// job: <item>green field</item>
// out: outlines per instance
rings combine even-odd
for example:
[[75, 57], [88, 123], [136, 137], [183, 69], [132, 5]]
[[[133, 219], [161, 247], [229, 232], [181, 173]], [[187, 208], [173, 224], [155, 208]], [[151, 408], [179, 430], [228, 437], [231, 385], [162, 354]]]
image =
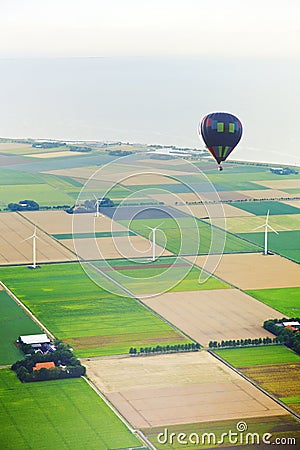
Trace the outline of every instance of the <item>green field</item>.
[[187, 341], [179, 333], [142, 306], [134, 298], [122, 297], [109, 293], [91, 281], [78, 263], [44, 265], [38, 270], [30, 270], [26, 267], [4, 267], [0, 269], [0, 278], [56, 337], [64, 340], [72, 345], [76, 351], [77, 356], [93, 356], [128, 353], [128, 348], [160, 343], [171, 344]]
[[17, 203], [21, 200], [34, 200], [42, 206], [67, 205], [73, 205], [73, 199], [69, 196], [63, 192], [56, 189], [46, 184], [25, 184], [23, 185], [12, 185], [0, 186], [0, 206], [6, 206], [10, 203]]
[[[154, 263], [150, 261], [146, 264], [124, 260], [111, 260], [107, 262], [119, 273], [121, 273], [127, 277], [126, 282], [126, 288], [138, 295], [153, 293], [153, 284], [155, 291], [164, 292], [169, 286], [173, 286], [168, 292], [178, 292], [204, 290], [230, 288], [227, 284], [213, 277], [211, 277], [203, 283], [199, 284], [200, 269], [196, 266], [192, 267], [183, 260], [179, 260], [175, 265], [175, 258], [171, 257], [164, 257], [157, 259]], [[103, 262], [99, 261], [92, 264], [99, 268], [104, 267]], [[186, 269], [190, 270], [181, 282], [180, 280], [183, 273]], [[167, 267], [158, 267], [162, 264], [168, 264], [173, 265], [171, 269]], [[153, 278], [164, 273], [162, 280]], [[114, 278], [114, 271], [108, 274]], [[182, 264], [186, 265], [183, 269]]]
[[21, 383], [13, 372], [3, 368], [0, 372], [0, 421], [1, 425], [0, 438], [0, 448], [9, 450], [46, 449], [52, 450], [57, 449], [97, 449], [102, 450], [133, 447], [138, 447], [142, 444], [125, 426], [102, 400], [82, 378], [76, 379], [56, 380], [44, 382], [27, 383]]
[[[278, 253], [283, 256], [300, 263], [300, 230], [294, 230], [292, 231], [278, 231], [278, 235], [275, 233], [270, 231], [268, 234], [268, 250], [272, 252]], [[254, 232], [250, 233], [239, 233], [238, 235], [244, 239], [246, 239], [251, 242], [260, 246], [263, 247], [264, 243], [264, 232]]]
[[[173, 425], [166, 427], [158, 427], [141, 430], [159, 450], [169, 449], [176, 450], [181, 450], [185, 448], [194, 449], [205, 448], [214, 449], [219, 448], [236, 449], [265, 448], [262, 443], [262, 437], [264, 433], [271, 433], [272, 437], [269, 436], [271, 446], [277, 437], [286, 437], [296, 438], [297, 442], [300, 438], [299, 422], [290, 415], [280, 415], [282, 416], [260, 417], [243, 419], [241, 416], [239, 420], [223, 420], [211, 422], [177, 425]], [[243, 420], [247, 425], [247, 433], [258, 433], [260, 437], [260, 445], [251, 444], [251, 439], [247, 445], [232, 446], [233, 439], [229, 443], [228, 434], [230, 430], [234, 433], [237, 433], [237, 423]], [[160, 433], [164, 433], [166, 428], [168, 431], [168, 442], [164, 444], [159, 443], [157, 438]], [[193, 443], [181, 444], [177, 441], [180, 433], [185, 433], [187, 437], [181, 436], [179, 439], [189, 441], [190, 437]], [[209, 442], [207, 433], [214, 433], [216, 441], [214, 446], [213, 440]], [[171, 433], [175, 433], [172, 444], [170, 444]], [[224, 441], [223, 445], [218, 444], [218, 441], [222, 441], [222, 433]], [[199, 443], [195, 444], [196, 434], [199, 438]], [[246, 444], [244, 432], [242, 442]], [[236, 436], [240, 439], [242, 433], [238, 433]], [[165, 436], [164, 434], [161, 439]]]
[[[251, 290], [245, 291], [250, 295], [266, 304], [271, 307], [279, 311], [277, 318], [281, 318], [281, 315], [284, 315], [288, 317], [300, 317], [300, 287], [294, 287], [290, 288], [277, 288], [271, 289]], [[300, 285], [300, 279], [299, 282]]]
[[17, 305], [5, 291], [0, 291], [0, 339], [1, 343], [0, 348], [0, 365], [11, 364], [24, 357], [24, 355], [14, 344], [14, 343], [20, 335], [29, 334], [39, 334], [41, 331], [37, 324], [24, 312], [22, 308]]
[[[160, 245], [164, 246], [171, 252], [177, 254], [205, 254], [209, 253], [212, 240], [212, 229], [213, 231], [213, 246], [211, 250], [212, 253], [218, 253], [222, 251], [222, 245], [225, 235], [224, 231], [217, 228], [213, 228], [208, 224], [203, 221], [193, 219], [188, 217], [174, 219], [172, 218], [160, 219], [134, 220], [130, 222], [125, 220], [119, 222], [128, 227], [135, 232], [149, 239], [149, 230], [146, 226], [154, 227], [158, 226], [163, 232], [157, 232], [156, 242]], [[224, 253], [232, 253], [255, 252], [261, 250], [255, 245], [227, 232]], [[196, 226], [198, 226], [200, 241], [198, 239]], [[166, 237], [166, 244], [163, 234], [164, 233]]]
[[270, 215], [296, 214], [300, 214], [300, 209], [277, 201], [250, 201], [246, 202], [234, 202], [229, 204], [243, 210], [259, 216], [266, 216], [268, 210], [270, 211]]
[[222, 349], [214, 351], [214, 352], [235, 367], [249, 367], [258, 365], [273, 364], [285, 363], [300, 362], [300, 356], [295, 353], [291, 350], [284, 346], [276, 345], [277, 346], [272, 346], [250, 347], [244, 348]]

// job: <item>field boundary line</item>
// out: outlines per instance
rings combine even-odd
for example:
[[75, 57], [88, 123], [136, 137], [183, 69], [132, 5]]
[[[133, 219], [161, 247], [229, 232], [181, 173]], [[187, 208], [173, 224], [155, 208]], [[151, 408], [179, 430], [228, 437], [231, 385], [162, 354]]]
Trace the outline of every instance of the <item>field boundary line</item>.
[[86, 376], [81, 376], [84, 380], [94, 391], [105, 403], [122, 422], [129, 430], [132, 434], [137, 435], [142, 442], [142, 443], [147, 445], [148, 446], [153, 450], [157, 450], [156, 448], [140, 430], [134, 429], [128, 421], [107, 398], [96, 385], [95, 383]]
[[267, 391], [259, 385], [253, 380], [249, 378], [217, 354], [210, 350], [207, 350], [210, 354], [228, 367], [243, 378], [244, 379], [249, 382], [263, 393], [273, 400], [278, 404], [285, 409], [297, 419], [300, 420], [300, 415], [293, 410], [286, 404], [269, 392]]
[[44, 326], [30, 310], [30, 309], [26, 307], [10, 289], [1, 281], [0, 280], [0, 284], [12, 299], [25, 311], [27, 315], [29, 315], [32, 320], [53, 340], [55, 340], [56, 339], [54, 335]]

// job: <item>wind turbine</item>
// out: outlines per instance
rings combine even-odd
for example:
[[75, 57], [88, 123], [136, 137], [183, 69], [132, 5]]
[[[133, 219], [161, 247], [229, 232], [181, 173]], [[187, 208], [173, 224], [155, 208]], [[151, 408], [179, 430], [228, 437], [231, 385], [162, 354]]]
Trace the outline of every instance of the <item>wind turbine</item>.
[[36, 261], [36, 240], [40, 238], [37, 237], [36, 228], [36, 227], [35, 225], [33, 235], [29, 237], [22, 241], [23, 242], [24, 242], [30, 239], [33, 239], [33, 263], [31, 267], [34, 269], [36, 269], [38, 267]]
[[253, 231], [257, 230], [261, 228], [264, 228], [264, 255], [267, 255], [268, 253], [268, 229], [269, 229], [274, 232], [278, 235], [279, 233], [269, 225], [268, 220], [269, 222], [269, 209], [267, 212], [266, 221], [264, 224], [260, 226], [255, 228]]
[[100, 207], [101, 199], [98, 199], [95, 194], [93, 194], [96, 201], [95, 202], [94, 206], [96, 206], [96, 212], [95, 217], [100, 217]]
[[[145, 227], [151, 230], [152, 234], [152, 261], [154, 262], [156, 259], [155, 251], [156, 243], [156, 232], [163, 223], [163, 222], [157, 226], [153, 228], [150, 227], [146, 225]], [[149, 235], [150, 236], [151, 232]]]

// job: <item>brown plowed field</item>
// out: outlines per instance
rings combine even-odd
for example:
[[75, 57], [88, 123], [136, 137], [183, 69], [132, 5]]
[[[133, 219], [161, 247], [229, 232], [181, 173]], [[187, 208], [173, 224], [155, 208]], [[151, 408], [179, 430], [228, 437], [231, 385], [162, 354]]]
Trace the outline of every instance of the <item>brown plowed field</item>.
[[212, 420], [237, 419], [250, 417], [280, 415], [286, 414], [285, 410], [232, 370], [205, 351], [193, 353], [187, 353], [141, 357], [133, 357], [120, 359], [114, 358], [106, 358], [84, 362], [89, 377], [134, 427], [140, 428], [189, 423], [204, 422]]
[[269, 336], [274, 337], [273, 335], [262, 328], [263, 322], [271, 317], [275, 317], [278, 313], [273, 309], [254, 299], [248, 295], [236, 289], [220, 289], [216, 290], [185, 292], [176, 292], [166, 293], [152, 298], [142, 299], [146, 304], [184, 332], [203, 345], [207, 346], [210, 340], [216, 340], [217, 341], [234, 339], [261, 338]]
[[[299, 374], [300, 370], [300, 363], [285, 363], [283, 364], [274, 364], [241, 368], [240, 369], [246, 376], [254, 380], [255, 382], [274, 395], [279, 398], [297, 397], [300, 398], [300, 378]], [[289, 407], [299, 414], [300, 412], [300, 400], [297, 404], [293, 402], [289, 404]]]

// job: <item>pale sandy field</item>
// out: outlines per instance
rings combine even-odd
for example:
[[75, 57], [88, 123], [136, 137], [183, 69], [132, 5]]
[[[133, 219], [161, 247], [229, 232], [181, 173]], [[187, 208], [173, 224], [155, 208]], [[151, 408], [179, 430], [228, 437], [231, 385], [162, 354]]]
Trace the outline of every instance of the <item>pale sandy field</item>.
[[[34, 231], [34, 226], [17, 213], [0, 213], [0, 264], [32, 264], [32, 248], [33, 244], [31, 239], [23, 241], [32, 235]], [[52, 262], [76, 260], [76, 256], [46, 234], [39, 230], [37, 230], [37, 235], [39, 239], [37, 241], [37, 262]]]
[[[257, 254], [226, 254], [222, 255], [221, 261], [214, 274], [218, 277], [234, 286], [244, 290], [251, 289], [280, 288], [287, 287], [296, 287], [300, 285], [300, 265], [277, 255], [266, 255]], [[199, 255], [196, 259], [196, 265], [202, 267], [206, 258]]]
[[300, 177], [293, 179], [283, 179], [268, 181], [255, 181], [255, 184], [258, 184], [267, 187], [271, 189], [276, 189], [280, 190], [289, 189], [300, 189]]
[[247, 193], [247, 196], [252, 198], [255, 199], [267, 199], [265, 200], [274, 199], [295, 198], [299, 197], [299, 195], [287, 193], [286, 192], [274, 189], [270, 189], [266, 190], [257, 190], [241, 191], [238, 192], [242, 193]]
[[275, 317], [278, 313], [273, 309], [254, 299], [248, 295], [236, 289], [223, 289], [217, 290], [166, 293], [152, 298], [148, 298], [141, 300], [147, 305], [192, 338], [204, 346], [208, 346], [210, 340], [214, 340], [219, 341], [233, 339], [261, 338], [269, 336], [273, 338], [273, 335], [262, 328], [263, 322], [271, 317]]
[[247, 212], [235, 207], [225, 203], [223, 204], [212, 204], [186, 205], [185, 202], [188, 201], [205, 201], [201, 194], [197, 195], [192, 193], [179, 193], [173, 194], [170, 193], [166, 194], [151, 194], [148, 196], [160, 202], [164, 202], [165, 205], [173, 207], [181, 211], [199, 218], [210, 217], [223, 217], [222, 207], [223, 209], [225, 217], [248, 216], [254, 216], [254, 214]]
[[67, 151], [52, 152], [54, 151], [51, 152], [39, 153], [25, 155], [29, 157], [48, 159], [46, 158], [53, 158], [71, 156], [81, 156], [85, 154], [81, 152]]
[[6, 150], [17, 149], [26, 148], [30, 147], [30, 144], [14, 143], [0, 143], [0, 151], [5, 152]]
[[167, 425], [191, 423], [262, 416], [282, 415], [287, 414], [285, 410], [267, 396], [207, 352], [201, 351], [192, 353], [123, 358], [105, 358], [84, 362], [87, 368], [87, 374], [127, 420], [136, 428], [144, 428]]
[[[72, 227], [73, 215], [62, 211], [34, 211], [30, 212], [22, 212], [21, 214], [33, 223], [40, 227], [46, 232], [50, 234], [68, 234], [72, 233]], [[74, 220], [79, 224], [73, 227], [80, 232], [90, 232], [94, 231], [99, 232], [108, 232], [112, 231], [112, 226], [114, 231], [125, 231], [128, 229], [113, 221], [106, 216], [102, 215], [96, 219], [94, 213], [89, 213], [87, 214], [77, 214]]]
[[[76, 239], [75, 247], [72, 239], [64, 240], [59, 241], [62, 243], [72, 251], [76, 252], [81, 258], [88, 260], [108, 259], [125, 258], [151, 257], [152, 253], [151, 244], [149, 240], [140, 236], [123, 236], [119, 237], [105, 237], [93, 239], [92, 238]], [[165, 255], [171, 255], [170, 251], [164, 250], [156, 244], [156, 256]]]

